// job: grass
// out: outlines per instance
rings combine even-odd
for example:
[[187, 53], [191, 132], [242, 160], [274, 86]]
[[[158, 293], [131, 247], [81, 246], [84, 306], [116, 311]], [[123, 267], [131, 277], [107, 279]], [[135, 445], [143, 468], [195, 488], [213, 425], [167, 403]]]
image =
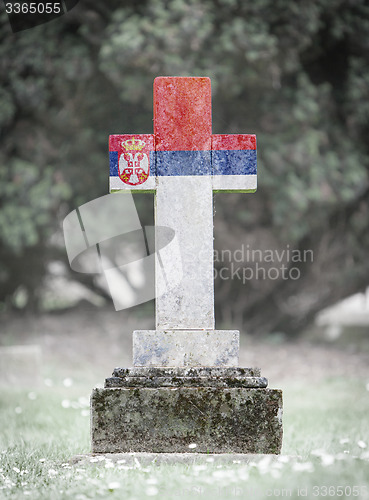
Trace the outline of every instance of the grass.
[[4, 390], [0, 391], [0, 498], [22, 499], [28, 497], [32, 499], [137, 499], [153, 497], [164, 499], [213, 499], [286, 497], [291, 498], [369, 498], [369, 395], [365, 381], [357, 379], [348, 380], [343, 377], [329, 379], [314, 385], [297, 381], [284, 386], [284, 443], [281, 457], [276, 460], [265, 457], [247, 464], [237, 463], [221, 465], [210, 458], [198, 465], [142, 465], [138, 460], [132, 465], [105, 460], [71, 465], [70, 460], [73, 455], [90, 453], [89, 436], [88, 397], [90, 386], [46, 387], [37, 391]]

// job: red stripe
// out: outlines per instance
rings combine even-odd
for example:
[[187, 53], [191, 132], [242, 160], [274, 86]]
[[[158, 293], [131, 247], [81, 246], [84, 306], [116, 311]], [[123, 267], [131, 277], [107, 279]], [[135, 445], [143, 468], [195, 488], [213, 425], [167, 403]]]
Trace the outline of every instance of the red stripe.
[[151, 134], [119, 134], [115, 135], [109, 135], [109, 151], [116, 151], [121, 152], [125, 150], [122, 144], [124, 141], [135, 139], [135, 142], [139, 140], [145, 143], [144, 148], [143, 146], [142, 151], [147, 152], [155, 150], [154, 140], [154, 136]]
[[157, 151], [180, 151], [211, 150], [211, 83], [209, 78], [159, 77], [154, 80], [154, 130]]
[[225, 135], [212, 135], [212, 150], [256, 150], [256, 135], [250, 134], [229, 134]]

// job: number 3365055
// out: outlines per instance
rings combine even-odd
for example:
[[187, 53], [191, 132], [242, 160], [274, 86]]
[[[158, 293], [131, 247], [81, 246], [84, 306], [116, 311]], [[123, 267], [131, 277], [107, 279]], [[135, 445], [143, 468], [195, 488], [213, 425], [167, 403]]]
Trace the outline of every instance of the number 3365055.
[[24, 3], [11, 3], [9, 2], [5, 4], [6, 8], [6, 13], [9, 14], [43, 14], [43, 13], [50, 14], [58, 14], [62, 12], [62, 8], [61, 3], [53, 3], [49, 2], [45, 3], [38, 2]]

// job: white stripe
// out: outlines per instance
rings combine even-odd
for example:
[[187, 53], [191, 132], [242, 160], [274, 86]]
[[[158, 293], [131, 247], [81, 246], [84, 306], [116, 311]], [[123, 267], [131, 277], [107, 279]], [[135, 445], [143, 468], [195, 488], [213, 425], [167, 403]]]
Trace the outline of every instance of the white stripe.
[[136, 186], [131, 186], [125, 183], [117, 176], [110, 176], [110, 187], [109, 191], [116, 190], [128, 190], [132, 191], [141, 190], [149, 190], [154, 191], [156, 187], [155, 177], [151, 176], [143, 183]]
[[257, 175], [213, 175], [213, 190], [220, 191], [256, 191], [257, 187]]
[[[213, 190], [218, 191], [256, 191], [257, 187], [257, 175], [217, 175], [212, 176], [213, 182]], [[131, 186], [125, 183], [117, 176], [110, 176], [110, 191], [115, 190], [128, 190], [132, 191], [141, 190], [156, 191], [156, 186], [155, 177], [151, 176], [142, 184], [135, 186]], [[198, 179], [205, 176], [179, 176], [183, 179], [188, 178]], [[166, 175], [161, 177], [167, 177]]]

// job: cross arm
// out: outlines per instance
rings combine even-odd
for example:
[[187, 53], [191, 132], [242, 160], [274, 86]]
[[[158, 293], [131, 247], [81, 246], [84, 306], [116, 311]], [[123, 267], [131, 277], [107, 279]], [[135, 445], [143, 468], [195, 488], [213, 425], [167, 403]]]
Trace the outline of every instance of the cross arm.
[[[155, 134], [122, 134], [120, 135], [110, 135], [109, 140], [110, 172], [110, 192], [123, 190], [145, 192], [156, 192], [156, 175], [165, 175], [164, 171], [156, 172]], [[209, 173], [212, 177], [213, 191], [236, 192], [255, 192], [257, 187], [256, 144], [256, 136], [251, 134], [213, 134], [211, 138], [211, 154]], [[183, 169], [182, 175], [187, 175], [198, 165], [193, 165], [193, 169], [184, 164], [179, 166]], [[191, 172], [195, 175], [200, 172]], [[187, 161], [194, 161], [189, 158]]]
[[156, 176], [155, 159], [155, 139], [153, 134], [123, 134], [119, 135], [109, 135], [109, 161], [110, 166], [109, 183], [110, 181], [109, 191], [112, 192], [124, 190], [128, 191], [151, 192], [155, 192], [155, 180]]
[[213, 186], [213, 191], [244, 192], [252, 193], [256, 191], [257, 187], [256, 141], [256, 136], [251, 134], [229, 134], [225, 135], [212, 135], [212, 164]]

